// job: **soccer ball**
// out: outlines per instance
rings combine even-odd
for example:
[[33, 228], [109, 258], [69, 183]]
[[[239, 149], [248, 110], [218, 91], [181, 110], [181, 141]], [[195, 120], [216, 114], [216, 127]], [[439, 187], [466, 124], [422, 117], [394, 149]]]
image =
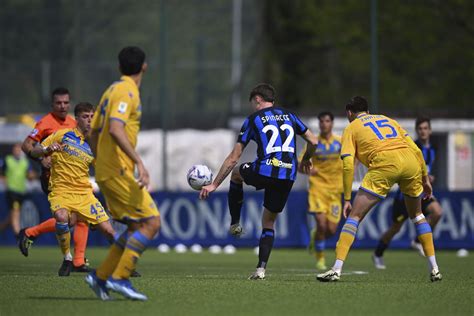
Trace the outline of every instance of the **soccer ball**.
[[192, 188], [196, 190], [200, 190], [203, 186], [211, 184], [212, 182], [213, 175], [211, 170], [205, 165], [193, 165], [189, 170], [187, 174], [187, 179], [188, 183]]

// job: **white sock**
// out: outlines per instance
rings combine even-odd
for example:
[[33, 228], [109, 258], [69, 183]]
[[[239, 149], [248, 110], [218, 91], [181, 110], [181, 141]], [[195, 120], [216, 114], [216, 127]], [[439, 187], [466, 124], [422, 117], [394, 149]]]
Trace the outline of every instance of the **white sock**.
[[72, 261], [73, 260], [72, 256], [70, 252], [68, 252], [68, 253], [64, 255], [64, 259], [68, 261]]
[[428, 258], [429, 264], [432, 270], [433, 269], [438, 269], [438, 267], [435, 256], [429, 256]]
[[336, 272], [341, 273], [344, 262], [344, 261], [337, 259], [336, 260], [332, 269]]

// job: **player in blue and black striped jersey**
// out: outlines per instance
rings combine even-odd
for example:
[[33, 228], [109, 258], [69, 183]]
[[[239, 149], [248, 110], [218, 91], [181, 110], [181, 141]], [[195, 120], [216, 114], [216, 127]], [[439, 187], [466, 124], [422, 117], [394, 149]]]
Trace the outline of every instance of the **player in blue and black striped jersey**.
[[[373, 255], [374, 266], [379, 269], [385, 269], [386, 267], [383, 258], [384, 251], [388, 248], [390, 242], [393, 238], [400, 230], [402, 226], [407, 219], [408, 215], [403, 199], [403, 196], [399, 190], [394, 199], [392, 211], [392, 224], [387, 231], [383, 234]], [[433, 172], [433, 166], [436, 154], [436, 150], [430, 142], [430, 137], [432, 133], [430, 119], [425, 117], [421, 117], [416, 119], [415, 127], [417, 135], [416, 145], [419, 147], [423, 155], [427, 169], [429, 178], [432, 184], [435, 179]], [[422, 200], [422, 211], [425, 216], [433, 231], [442, 215], [442, 209], [440, 204], [433, 195], [431, 198]], [[424, 252], [422, 247], [417, 239], [411, 242], [412, 248], [416, 249], [420, 254], [424, 256]]]
[[[301, 163], [301, 169], [308, 174], [311, 167], [311, 159], [317, 144], [317, 138], [294, 113], [282, 108], [274, 106], [275, 92], [273, 87], [268, 84], [259, 84], [251, 91], [249, 100], [255, 112], [247, 118], [243, 124], [236, 143], [232, 151], [225, 160], [212, 184], [203, 187], [200, 193], [200, 198], [204, 199], [219, 186], [226, 177], [232, 172], [228, 198], [231, 221], [230, 233], [237, 236], [241, 236], [240, 216], [243, 200], [243, 182], [254, 187], [258, 190], [264, 189], [264, 211], [262, 217], [262, 223], [263, 229], [259, 245], [259, 259], [256, 271], [248, 279], [264, 279], [266, 266], [273, 246], [275, 221], [279, 213], [283, 210], [297, 174], [298, 165], [296, 146], [296, 135], [302, 136], [308, 144]], [[252, 140], [257, 143], [257, 158], [252, 162], [244, 163], [236, 167], [245, 147]]]

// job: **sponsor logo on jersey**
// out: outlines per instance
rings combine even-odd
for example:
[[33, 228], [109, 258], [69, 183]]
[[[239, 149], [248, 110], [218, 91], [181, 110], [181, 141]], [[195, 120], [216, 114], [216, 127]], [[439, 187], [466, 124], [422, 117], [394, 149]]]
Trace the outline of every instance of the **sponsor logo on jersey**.
[[281, 161], [274, 157], [275, 158], [269, 159], [267, 159], [266, 163], [267, 165], [271, 165], [275, 167], [283, 168], [292, 169], [293, 165], [294, 164], [288, 163], [284, 163], [286, 162]]
[[38, 134], [39, 130], [35, 128], [36, 129], [34, 129], [30, 132], [30, 136], [34, 137], [35, 136]]

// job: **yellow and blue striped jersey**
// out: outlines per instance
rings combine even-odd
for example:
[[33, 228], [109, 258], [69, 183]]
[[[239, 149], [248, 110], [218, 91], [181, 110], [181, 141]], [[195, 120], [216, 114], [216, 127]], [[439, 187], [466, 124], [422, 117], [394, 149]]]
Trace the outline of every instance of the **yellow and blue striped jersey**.
[[368, 168], [371, 161], [376, 154], [380, 152], [405, 148], [411, 148], [405, 138], [408, 134], [396, 121], [383, 115], [379, 115], [364, 113], [360, 113], [345, 129], [343, 133], [342, 140], [341, 158], [351, 156], [356, 158]]
[[56, 132], [47, 137], [41, 144], [45, 147], [49, 146], [54, 143], [58, 143], [64, 146], [62, 151], [52, 153], [52, 161], [51, 174], [49, 182], [49, 191], [57, 193], [84, 193], [91, 192], [92, 188], [89, 178], [89, 167], [94, 159], [92, 152], [82, 133], [76, 128], [72, 129], [63, 129]]
[[[318, 144], [315, 152], [311, 159], [313, 166], [313, 168], [317, 170], [317, 174], [309, 176], [309, 193], [317, 193], [317, 191], [324, 190], [330, 191], [333, 193], [342, 193], [343, 189], [343, 178], [342, 174], [343, 170], [343, 164], [340, 158], [341, 148], [341, 137], [334, 134], [328, 139], [318, 136]], [[306, 148], [301, 154], [305, 153]], [[302, 156], [300, 158], [301, 161]]]
[[113, 83], [104, 93], [96, 110], [92, 124], [92, 129], [99, 131], [97, 147], [97, 154], [95, 167], [96, 171], [96, 179], [100, 181], [120, 175], [126, 172], [133, 172], [135, 166], [133, 161], [124, 153], [113, 139], [109, 132], [110, 120], [117, 120], [123, 122], [125, 126], [125, 131], [128, 138], [133, 147], [136, 147], [138, 134], [140, 127], [141, 109], [141, 105], [138, 87], [131, 77], [127, 76], [122, 76], [120, 81]]

